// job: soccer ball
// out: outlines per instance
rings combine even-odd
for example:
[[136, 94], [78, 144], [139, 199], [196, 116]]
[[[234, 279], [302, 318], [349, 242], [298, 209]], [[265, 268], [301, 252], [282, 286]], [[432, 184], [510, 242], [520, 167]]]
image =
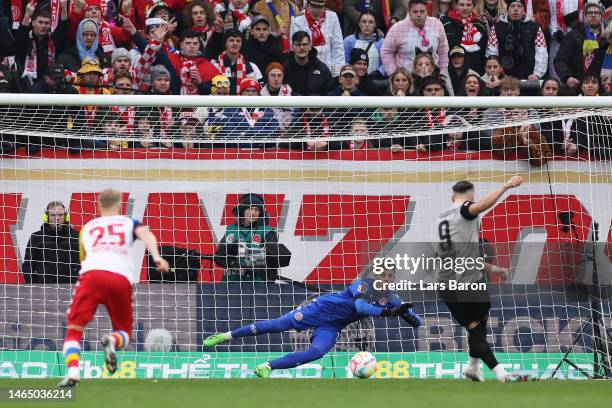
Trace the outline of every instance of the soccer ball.
[[173, 342], [173, 338], [170, 332], [164, 329], [157, 328], [149, 331], [145, 339], [144, 349], [148, 352], [169, 352], [172, 346]]
[[376, 359], [370, 352], [363, 351], [354, 355], [350, 360], [349, 367], [354, 376], [363, 379], [371, 377], [375, 373], [377, 365]]

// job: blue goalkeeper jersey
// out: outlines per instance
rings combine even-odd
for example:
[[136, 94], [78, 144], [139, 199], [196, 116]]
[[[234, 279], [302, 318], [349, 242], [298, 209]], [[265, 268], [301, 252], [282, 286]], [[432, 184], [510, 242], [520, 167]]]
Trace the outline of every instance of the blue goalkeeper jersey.
[[299, 330], [304, 330], [312, 327], [331, 326], [339, 329], [370, 315], [368, 314], [360, 314], [357, 310], [355, 303], [356, 300], [363, 299], [370, 304], [379, 308], [387, 308], [399, 306], [402, 302], [401, 298], [393, 291], [378, 291], [373, 288], [374, 279], [370, 278], [356, 279], [352, 284], [343, 291], [324, 295], [298, 308], [291, 312], [294, 320], [294, 325]]

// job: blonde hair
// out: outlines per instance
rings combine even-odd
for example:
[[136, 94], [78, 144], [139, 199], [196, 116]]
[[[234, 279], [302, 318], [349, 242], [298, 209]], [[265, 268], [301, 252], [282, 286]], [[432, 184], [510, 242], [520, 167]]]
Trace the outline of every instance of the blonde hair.
[[106, 210], [111, 209], [121, 203], [121, 193], [114, 189], [106, 189], [100, 193], [98, 201], [101, 208]]
[[[485, 15], [485, 11], [486, 7], [485, 6], [486, 0], [478, 0], [480, 1], [476, 1], [475, 10], [477, 14], [479, 17], [483, 17]], [[503, 0], [498, 0], [497, 9], [497, 15], [495, 19], [497, 20], [501, 16], [506, 13], [507, 7], [507, 3]]]
[[392, 94], [396, 96], [397, 89], [396, 91], [393, 87], [393, 82], [395, 78], [398, 74], [402, 74], [407, 77], [408, 83], [408, 93], [412, 89], [413, 81], [412, 77], [409, 71], [404, 67], [399, 67], [390, 75], [389, 80], [389, 88]]

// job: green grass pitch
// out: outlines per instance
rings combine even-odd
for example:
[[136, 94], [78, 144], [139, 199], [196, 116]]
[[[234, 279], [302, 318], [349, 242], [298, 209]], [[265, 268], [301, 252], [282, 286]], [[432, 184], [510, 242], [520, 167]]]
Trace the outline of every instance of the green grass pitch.
[[[249, 407], [302, 408], [343, 407], [393, 408], [406, 407], [423, 408], [427, 407], [444, 408], [462, 407], [525, 408], [537, 407], [550, 408], [592, 406], [608, 406], [612, 400], [612, 383], [608, 381], [546, 381], [506, 384], [490, 381], [483, 383], [474, 383], [463, 380], [420, 380], [416, 379], [362, 380], [299, 380], [295, 379], [245, 380], [85, 380], [75, 389], [76, 401], [58, 403], [38, 402], [26, 404], [22, 402], [0, 402], [0, 407], [36, 407], [41, 408], [62, 407], [66, 408], [87, 407], [156, 408], [209, 407], [222, 408]], [[0, 380], [0, 389], [15, 388], [53, 388], [58, 380]]]

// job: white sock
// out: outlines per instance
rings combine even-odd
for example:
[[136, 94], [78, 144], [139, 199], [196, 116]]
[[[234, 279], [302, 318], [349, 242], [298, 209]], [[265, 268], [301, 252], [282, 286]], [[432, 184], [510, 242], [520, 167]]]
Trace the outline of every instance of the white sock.
[[231, 340], [233, 338], [231, 334], [231, 331], [229, 331], [223, 334], [225, 340]]
[[478, 370], [480, 369], [480, 360], [479, 358], [469, 357], [469, 360], [468, 365], [471, 369]]
[[496, 376], [497, 379], [501, 381], [503, 381], [504, 377], [508, 374], [507, 373], [498, 363], [498, 365], [494, 367], [492, 371], [493, 371]]
[[75, 379], [80, 379], [80, 372], [78, 367], [69, 367], [67, 373], [67, 377]]

